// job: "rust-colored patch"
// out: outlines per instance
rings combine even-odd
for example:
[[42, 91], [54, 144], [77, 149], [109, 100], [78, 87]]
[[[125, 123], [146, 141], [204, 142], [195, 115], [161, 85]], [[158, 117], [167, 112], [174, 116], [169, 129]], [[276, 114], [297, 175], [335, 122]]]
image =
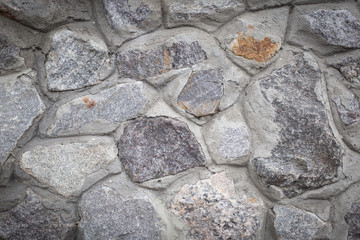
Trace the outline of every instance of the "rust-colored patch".
[[94, 100], [90, 99], [87, 97], [83, 97], [82, 101], [85, 103], [86, 103], [86, 108], [91, 108], [95, 106], [96, 104], [96, 102]]
[[254, 26], [252, 25], [248, 25], [249, 30], [250, 29], [254, 29]]
[[171, 71], [171, 61], [169, 53], [167, 49], [165, 49], [164, 52], [164, 69], [161, 71], [164, 73], [169, 71], [170, 69]]
[[252, 203], [256, 202], [256, 199], [252, 197], [250, 197], [249, 201]]
[[254, 60], [258, 62], [267, 62], [279, 51], [280, 47], [280, 43], [274, 42], [268, 37], [266, 37], [262, 40], [256, 40], [253, 36], [244, 34], [245, 33], [239, 33], [237, 38], [234, 41], [232, 45], [232, 51], [235, 55], [243, 57], [250, 60]]

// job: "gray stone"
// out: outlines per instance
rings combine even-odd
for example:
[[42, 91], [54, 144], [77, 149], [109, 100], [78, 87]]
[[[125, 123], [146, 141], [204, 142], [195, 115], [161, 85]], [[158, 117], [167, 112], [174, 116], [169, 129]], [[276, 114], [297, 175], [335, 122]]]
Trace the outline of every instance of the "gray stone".
[[331, 230], [331, 227], [325, 222], [318, 218], [315, 214], [299, 209], [293, 207], [285, 206], [275, 206], [273, 210], [274, 210], [276, 217], [274, 221], [275, 230], [279, 240], [296, 240], [301, 239], [306, 240], [325, 239], [329, 239], [323, 234], [327, 231]]
[[195, 115], [193, 116], [199, 117], [214, 114], [218, 112], [219, 104], [224, 92], [223, 81], [223, 74], [221, 69], [209, 69], [196, 72], [191, 75], [187, 83], [179, 94], [177, 102], [179, 106], [189, 113]]
[[360, 47], [360, 22], [347, 10], [327, 10], [321, 9], [305, 16], [308, 22], [312, 31], [323, 39], [330, 44], [349, 48], [353, 48]]
[[[281, 188], [286, 196], [292, 198], [308, 190], [319, 188], [337, 180], [337, 171], [342, 162], [343, 150], [331, 132], [321, 90], [321, 77], [318, 65], [312, 56], [304, 52], [295, 56], [294, 60], [287, 65], [275, 70], [249, 87], [249, 97], [246, 101], [249, 113], [247, 115], [249, 125], [252, 129], [256, 129], [258, 145], [250, 165], [265, 186], [273, 185]], [[267, 143], [269, 136], [275, 137]], [[254, 118], [264, 116], [259, 121]], [[259, 102], [258, 98], [262, 99], [263, 103]]]
[[50, 186], [62, 195], [67, 197], [79, 195], [90, 186], [102, 178], [112, 173], [117, 173], [121, 171], [120, 163], [117, 157], [118, 151], [114, 141], [110, 138], [104, 137], [95, 137], [90, 139], [85, 138], [68, 142], [58, 141], [49, 145], [38, 145], [23, 153], [20, 162], [20, 167], [26, 172], [34, 177], [38, 180]]
[[57, 26], [77, 20], [90, 20], [90, 16], [88, 6], [86, 1], [80, 0], [42, 0], [38, 1], [18, 0], [12, 0], [8, 1], [0, 1], [0, 14], [7, 16], [33, 28], [40, 30], [48, 30]]
[[127, 173], [134, 182], [143, 182], [148, 180], [176, 174], [195, 167], [204, 166], [206, 162], [199, 144], [196, 140], [193, 134], [185, 123], [171, 118], [163, 117], [157, 117], [155, 118], [144, 118], [132, 121], [126, 127], [119, 143], [119, 149], [120, 159]]
[[7, 212], [0, 213], [0, 238], [3, 239], [25, 240], [38, 239], [68, 239], [74, 231], [76, 227], [76, 221], [64, 221], [60, 213], [60, 209], [54, 210], [47, 208], [44, 204], [44, 199], [30, 189], [28, 189], [26, 199]]
[[18, 141], [30, 127], [38, 116], [44, 112], [45, 107], [35, 88], [31, 85], [31, 75], [33, 72], [29, 75], [11, 75], [0, 78], [0, 156], [0, 163], [4, 161], [15, 147]]
[[244, 195], [240, 198], [236, 193], [233, 180], [228, 179], [225, 172], [221, 172], [214, 175], [208, 179], [199, 181], [193, 185], [184, 185], [174, 198], [169, 209], [174, 215], [178, 216], [189, 226], [190, 230], [187, 235], [187, 239], [259, 239], [259, 233], [263, 221], [261, 212], [263, 207], [263, 203], [261, 199], [257, 199]]
[[0, 75], [8, 73], [12, 71], [17, 71], [22, 69], [25, 68], [25, 64], [23, 58], [19, 56], [20, 50], [18, 47], [8, 41], [6, 37], [4, 35], [0, 34]]
[[342, 121], [346, 126], [360, 121], [360, 107], [359, 102], [353, 94], [352, 94], [346, 99], [340, 99], [339, 97], [335, 97], [333, 100], [337, 107], [337, 110]]
[[[160, 239], [160, 223], [158, 215], [146, 194], [139, 190], [137, 190], [129, 194], [129, 187], [125, 189], [123, 179], [111, 178], [111, 180], [97, 186], [84, 193], [79, 204], [79, 208], [81, 219], [79, 226], [84, 239], [94, 239], [98, 240], [107, 239], [128, 239], [132, 240], [139, 239]], [[121, 189], [108, 183], [113, 182], [119, 185], [123, 185]]]
[[179, 26], [184, 25], [190, 25], [202, 28], [209, 31], [215, 30], [219, 26], [224, 23], [230, 20], [235, 16], [238, 15], [245, 10], [244, 4], [239, 0], [221, 0], [213, 1], [215, 0], [207, 1], [199, 0], [189, 1], [185, 1], [167, 0], [164, 2], [165, 20], [165, 25], [170, 28]]
[[356, 240], [360, 239], [360, 199], [357, 200], [353, 202], [349, 211], [345, 216], [345, 221], [347, 224], [349, 228], [348, 231], [348, 240]]
[[76, 33], [68, 30], [60, 30], [52, 35], [51, 48], [49, 53], [48, 53], [45, 65], [48, 88], [51, 91], [57, 91], [72, 90], [94, 85], [98, 83], [110, 74], [112, 66], [110, 58], [107, 49], [106, 44], [100, 39], [94, 41], [87, 36], [83, 34]]
[[138, 82], [134, 83], [130, 83], [120, 84], [116, 86], [99, 92], [93, 95], [86, 95], [77, 98], [62, 105], [56, 110], [55, 121], [47, 130], [47, 134], [51, 136], [60, 136], [78, 134], [108, 133], [116, 129], [119, 125], [122, 122], [137, 116], [144, 110], [148, 100], [144, 94], [144, 86], [142, 82]]
[[246, 0], [247, 4], [249, 5], [250, 9], [254, 10], [257, 9], [263, 9], [263, 8], [279, 6], [287, 4], [292, 2], [294, 0], [269, 0], [265, 1], [261, 0]]
[[349, 82], [356, 85], [360, 86], [360, 57], [347, 57], [338, 62], [334, 63], [330, 65], [338, 70], [339, 70], [343, 77]]

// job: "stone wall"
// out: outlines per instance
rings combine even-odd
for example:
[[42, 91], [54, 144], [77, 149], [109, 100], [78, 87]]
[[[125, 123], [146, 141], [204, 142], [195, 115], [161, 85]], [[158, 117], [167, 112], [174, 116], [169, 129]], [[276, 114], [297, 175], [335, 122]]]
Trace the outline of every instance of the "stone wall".
[[266, 0], [42, 0], [0, 0], [0, 239], [203, 239], [326, 240], [360, 239], [360, 5], [357, 0]]

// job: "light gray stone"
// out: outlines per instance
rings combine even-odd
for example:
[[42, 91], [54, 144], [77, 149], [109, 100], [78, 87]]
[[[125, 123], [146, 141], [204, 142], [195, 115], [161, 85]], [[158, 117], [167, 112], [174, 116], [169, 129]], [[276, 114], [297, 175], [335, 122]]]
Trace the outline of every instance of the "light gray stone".
[[245, 0], [249, 6], [251, 10], [267, 8], [268, 7], [274, 7], [284, 5], [292, 2], [294, 0], [269, 0], [265, 1], [261, 0]]
[[36, 74], [30, 71], [29, 75], [23, 74], [15, 74], [6, 76], [0, 78], [0, 153], [0, 164], [8, 157], [10, 153], [16, 146], [18, 141], [31, 126], [37, 117], [44, 112], [45, 107], [35, 88], [32, 85], [31, 80]]
[[8, 73], [12, 71], [18, 71], [25, 68], [25, 64], [23, 58], [19, 56], [20, 50], [18, 47], [8, 41], [8, 40], [5, 35], [0, 34], [0, 75], [2, 75]]

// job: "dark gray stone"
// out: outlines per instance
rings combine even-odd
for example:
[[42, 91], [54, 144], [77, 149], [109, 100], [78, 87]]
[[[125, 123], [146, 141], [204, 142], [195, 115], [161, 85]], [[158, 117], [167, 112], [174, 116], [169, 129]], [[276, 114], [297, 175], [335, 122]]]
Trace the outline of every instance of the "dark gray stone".
[[321, 9], [307, 15], [306, 18], [309, 24], [312, 31], [330, 44], [350, 48], [356, 48], [360, 47], [360, 22], [347, 10], [325, 10]]
[[349, 228], [348, 231], [348, 240], [359, 240], [360, 238], [360, 199], [357, 200], [353, 202], [349, 211], [345, 216], [345, 221], [347, 224]]
[[360, 106], [359, 102], [356, 97], [352, 94], [348, 97], [351, 97], [351, 99], [348, 99], [346, 105], [343, 104], [342, 101], [346, 101], [344, 98], [343, 100], [338, 97], [334, 97], [333, 101], [335, 102], [339, 115], [343, 123], [347, 126], [360, 121]]
[[340, 71], [340, 72], [345, 79], [351, 83], [358, 84], [360, 84], [360, 57], [356, 58], [350, 57], [348, 57], [337, 63], [334, 63], [330, 65], [333, 66], [333, 67]]
[[20, 51], [20, 49], [16, 46], [8, 41], [6, 37], [4, 35], [0, 34], [0, 75], [11, 71], [15, 71], [23, 69], [25, 67], [23, 58], [19, 57]]
[[209, 69], [196, 72], [191, 75], [187, 83], [183, 89], [180, 93], [178, 97], [177, 104], [187, 112], [194, 115], [194, 116], [199, 117], [214, 114], [218, 112], [219, 104], [224, 92], [223, 81], [223, 74], [221, 69]]
[[125, 129], [123, 135], [120, 140], [119, 149], [120, 159], [127, 173], [134, 182], [143, 182], [149, 180], [179, 173], [191, 168], [205, 165], [205, 159], [199, 144], [185, 123], [174, 119], [163, 117], [145, 118], [132, 121]]

